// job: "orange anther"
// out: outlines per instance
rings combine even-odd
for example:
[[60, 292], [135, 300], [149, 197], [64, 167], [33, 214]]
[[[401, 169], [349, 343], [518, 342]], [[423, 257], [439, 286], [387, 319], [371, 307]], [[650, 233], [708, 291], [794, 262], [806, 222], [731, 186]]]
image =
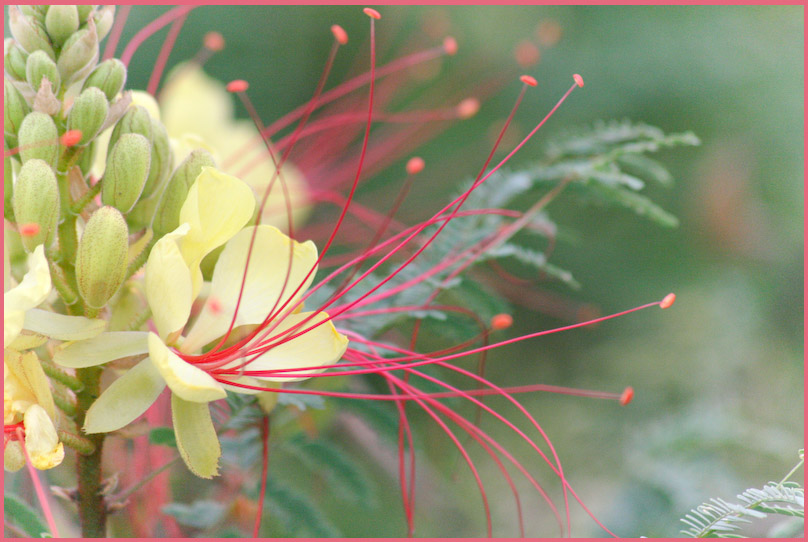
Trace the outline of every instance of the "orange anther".
[[32, 237], [38, 234], [40, 230], [40, 225], [37, 223], [28, 223], [24, 224], [20, 224], [18, 227], [20, 235], [24, 237]]
[[66, 147], [70, 147], [75, 145], [81, 140], [82, 136], [81, 130], [76, 129], [65, 132], [60, 138], [60, 141], [62, 145]]
[[584, 86], [584, 82], [582, 77], [578, 74], [574, 74], [573, 77], [573, 78], [575, 82], [579, 87], [583, 87]]
[[216, 298], [211, 297], [208, 301], [208, 306], [211, 312], [215, 313], [213, 314], [218, 314], [222, 312], [222, 309], [221, 302]]
[[660, 308], [664, 309], [668, 308], [674, 304], [676, 297], [674, 293], [669, 293], [671, 294], [666, 295], [660, 303]]
[[331, 31], [335, 38], [337, 42], [341, 45], [346, 45], [348, 42], [348, 36], [345, 30], [340, 26], [335, 24], [331, 26]]
[[467, 98], [459, 103], [457, 107], [457, 113], [460, 118], [465, 119], [469, 118], [473, 116], [478, 112], [480, 107], [480, 103], [478, 99], [474, 98]]
[[527, 85], [534, 87], [537, 86], [537, 82], [535, 78], [531, 76], [527, 75], [524, 75], [520, 76], [520, 81]]
[[380, 14], [377, 10], [370, 8], [364, 8], [363, 11], [365, 14], [374, 19], [381, 19], [381, 15]]
[[634, 392], [633, 388], [629, 386], [625, 388], [620, 397], [619, 401], [620, 405], [624, 406], [628, 404], [632, 401], [634, 396]]
[[526, 68], [534, 65], [539, 62], [541, 55], [539, 50], [531, 41], [524, 40], [515, 47], [514, 56], [517, 62], [521, 67]]
[[513, 319], [511, 315], [503, 313], [496, 315], [492, 317], [491, 322], [491, 328], [495, 330], [501, 330], [509, 328], [513, 323]]
[[408, 160], [406, 167], [406, 172], [410, 175], [414, 175], [420, 172], [424, 169], [425, 165], [424, 160], [420, 157], [413, 157]]
[[234, 80], [230, 82], [226, 85], [226, 91], [234, 93], [244, 92], [250, 87], [247, 81], [239, 79], [240, 80]]
[[225, 45], [225, 41], [222, 35], [219, 32], [213, 31], [205, 34], [203, 43], [205, 47], [211, 51], [216, 52], [221, 51]]
[[449, 36], [444, 39], [443, 43], [443, 47], [446, 53], [451, 56], [456, 54], [458, 49], [458, 44], [454, 37]]

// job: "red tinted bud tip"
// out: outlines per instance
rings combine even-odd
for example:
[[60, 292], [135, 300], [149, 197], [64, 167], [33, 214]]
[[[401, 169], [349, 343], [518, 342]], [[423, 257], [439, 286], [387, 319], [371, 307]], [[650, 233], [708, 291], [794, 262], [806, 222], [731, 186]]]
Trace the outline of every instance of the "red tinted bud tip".
[[363, 11], [366, 15], [374, 19], [381, 19], [381, 15], [380, 14], [377, 10], [370, 8], [364, 8]]
[[479, 101], [475, 98], [467, 98], [459, 103], [457, 107], [457, 113], [460, 118], [465, 119], [469, 118], [473, 116], [479, 111], [480, 105]]
[[421, 172], [425, 168], [425, 163], [423, 159], [419, 157], [414, 157], [409, 159], [406, 165], [406, 172], [410, 175], [414, 175]]
[[575, 82], [579, 87], [583, 87], [584, 86], [584, 82], [582, 77], [578, 74], [574, 74], [573, 77], [573, 78]]
[[518, 44], [514, 51], [514, 56], [516, 61], [521, 67], [526, 68], [534, 65], [539, 62], [541, 55], [539, 50], [532, 42], [525, 40]]
[[248, 81], [243, 80], [236, 80], [229, 82], [226, 86], [226, 91], [233, 93], [245, 92], [249, 87]]
[[520, 81], [527, 85], [534, 87], [537, 86], [537, 82], [535, 78], [531, 76], [527, 75], [524, 75], [520, 76]]
[[491, 328], [495, 330], [503, 330], [509, 328], [513, 323], [513, 319], [511, 315], [503, 313], [494, 316], [491, 320]]
[[37, 223], [28, 223], [24, 224], [19, 224], [19, 232], [21, 236], [26, 237], [31, 237], [35, 236], [39, 233], [40, 229], [40, 225]]
[[443, 47], [445, 51], [448, 55], [452, 56], [456, 54], [458, 49], [457, 41], [453, 37], [449, 36], [444, 39], [443, 43]]
[[60, 141], [62, 145], [66, 147], [70, 147], [75, 145], [81, 140], [82, 136], [81, 130], [76, 129], [74, 130], [70, 130], [66, 132], [60, 137]]
[[625, 406], [632, 401], [634, 396], [634, 392], [633, 388], [629, 386], [625, 388], [620, 397], [619, 402], [621, 406]]
[[225, 47], [225, 42], [223, 36], [218, 32], [212, 31], [205, 34], [203, 43], [206, 48], [214, 52], [220, 51]]
[[666, 295], [660, 303], [659, 305], [661, 309], [666, 309], [670, 307], [674, 304], [676, 297], [674, 293], [669, 293], [671, 294]]
[[340, 26], [335, 24], [331, 26], [331, 31], [335, 38], [337, 42], [341, 45], [346, 45], [348, 42], [348, 36], [345, 30]]

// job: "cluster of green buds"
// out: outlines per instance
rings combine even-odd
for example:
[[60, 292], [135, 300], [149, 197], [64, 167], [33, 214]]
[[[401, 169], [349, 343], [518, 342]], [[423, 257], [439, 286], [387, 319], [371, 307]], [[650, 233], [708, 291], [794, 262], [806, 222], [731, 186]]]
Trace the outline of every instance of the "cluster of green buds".
[[72, 314], [93, 314], [105, 307], [129, 275], [145, 262], [150, 242], [178, 226], [180, 208], [194, 179], [204, 166], [214, 165], [208, 152], [196, 149], [176, 167], [165, 127], [148, 108], [134, 103], [131, 92], [123, 91], [127, 73], [125, 65], [117, 58], [99, 61], [99, 44], [112, 29], [115, 6], [73, 5], [35, 6], [19, 5], [8, 8], [9, 25], [13, 38], [4, 41], [4, 199], [6, 220], [17, 227], [24, 251], [30, 254], [38, 245], [44, 245], [56, 289]]

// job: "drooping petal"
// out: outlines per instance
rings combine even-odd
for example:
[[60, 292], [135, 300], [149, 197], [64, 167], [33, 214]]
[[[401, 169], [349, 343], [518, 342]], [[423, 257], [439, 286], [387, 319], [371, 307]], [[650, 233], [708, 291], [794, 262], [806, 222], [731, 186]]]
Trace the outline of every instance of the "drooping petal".
[[154, 323], [161, 337], [165, 338], [182, 328], [189, 318], [194, 297], [192, 290], [191, 272], [180, 251], [177, 241], [186, 235], [190, 229], [189, 224], [181, 224], [177, 229], [161, 238], [152, 249], [146, 264], [145, 275], [145, 287], [147, 300], [151, 309]]
[[[323, 323], [329, 316], [324, 312], [305, 312], [288, 316], [273, 332], [271, 337], [280, 336], [280, 341], [284, 337], [284, 333], [311, 316], [310, 320], [286, 336], [292, 336], [315, 325], [317, 326], [271, 349], [245, 367], [245, 371], [261, 371], [310, 367], [317, 367], [334, 364], [340, 360], [347, 348], [349, 341], [344, 335], [338, 333], [330, 321]], [[304, 380], [309, 377], [294, 377], [294, 373], [267, 375], [268, 381], [283, 382]], [[299, 372], [305, 374], [317, 373], [325, 369], [305, 369]]]
[[183, 360], [168, 348], [154, 333], [150, 333], [148, 338], [150, 358], [168, 385], [174, 393], [186, 401], [204, 403], [224, 398], [226, 393], [220, 384], [207, 373]]
[[246, 184], [237, 178], [223, 173], [213, 168], [205, 167], [191, 187], [180, 212], [180, 223], [188, 223], [190, 227], [188, 234], [181, 242], [181, 250], [184, 258], [191, 271], [194, 297], [198, 294], [202, 281], [202, 275], [198, 265], [207, 254], [229, 240], [251, 219], [255, 205], [255, 199], [251, 190]]
[[101, 319], [92, 319], [80, 316], [72, 316], [39, 309], [32, 309], [26, 312], [23, 329], [30, 331], [52, 338], [65, 341], [83, 340], [95, 337], [102, 333], [106, 326], [106, 321]]
[[[258, 324], [264, 321], [273, 306], [282, 307], [291, 297], [291, 302], [285, 305], [287, 309], [296, 305], [313, 280], [316, 272], [317, 249], [313, 242], [297, 243], [273, 226], [262, 225], [243, 229], [228, 242], [215, 267], [209, 297], [216, 304], [206, 303], [182, 347], [183, 351], [194, 352], [227, 332], [238, 298], [253, 232], [255, 236], [245, 284], [235, 324], [236, 326]], [[291, 244], [292, 265], [286, 282]]]
[[4, 353], [4, 361], [6, 374], [4, 374], [4, 405], [7, 417], [11, 412], [24, 413], [33, 404], [38, 404], [45, 409], [47, 416], [55, 417], [55, 407], [50, 387], [49, 381], [42, 368], [38, 356], [32, 351], [23, 353], [7, 349]]
[[4, 293], [4, 348], [11, 344], [23, 328], [26, 312], [44, 302], [51, 290], [52, 285], [48, 266], [44, 251], [44, 245], [39, 245], [35, 249], [28, 259], [29, 269], [20, 283]]
[[148, 357], [130, 369], [110, 385], [91, 406], [88, 410], [85, 418], [84, 431], [89, 434], [96, 433], [105, 433], [119, 429], [129, 424], [146, 411], [154, 402], [166, 386], [164, 379]]
[[57, 348], [53, 358], [55, 362], [63, 366], [73, 368], [83, 368], [95, 366], [111, 361], [126, 357], [148, 353], [148, 332], [139, 332], [133, 331], [127, 332], [121, 331], [103, 333], [92, 339], [70, 343]]
[[208, 404], [186, 401], [172, 393], [172, 420], [178, 447], [182, 458], [190, 470], [196, 475], [203, 478], [211, 478], [218, 474], [218, 461], [221, 454], [221, 447], [213, 425]]
[[11, 440], [5, 445], [4, 454], [4, 470], [8, 472], [15, 472], [21, 469], [25, 466], [25, 455], [20, 442], [16, 440]]
[[43, 470], [52, 468], [60, 464], [64, 457], [64, 448], [57, 435], [56, 430], [50, 417], [40, 405], [33, 405], [26, 412], [24, 416], [25, 438], [25, 446], [33, 466], [38, 469]]

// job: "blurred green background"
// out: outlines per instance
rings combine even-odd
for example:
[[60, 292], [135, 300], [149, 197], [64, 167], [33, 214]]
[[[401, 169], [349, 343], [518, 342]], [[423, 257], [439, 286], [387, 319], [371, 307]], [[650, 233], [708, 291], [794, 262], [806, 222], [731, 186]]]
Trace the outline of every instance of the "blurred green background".
[[[443, 164], [426, 187], [417, 187], [401, 215], [407, 217], [436, 204], [435, 191], [446, 194], [477, 171], [490, 145], [490, 131], [507, 115], [520, 87], [515, 76], [525, 71], [539, 79], [516, 115], [514, 132], [526, 133], [569, 86], [573, 72], [582, 74], [587, 86], [575, 92], [537, 137], [512, 160], [515, 168], [538, 157], [540, 146], [567, 128], [609, 119], [641, 120], [669, 132], [692, 130], [702, 141], [701, 147], [674, 149], [657, 155], [677, 179], [674, 189], [649, 187], [651, 197], [682, 220], [679, 229], [663, 230], [626, 211], [584, 207], [562, 197], [548, 211], [573, 236], [571, 241], [559, 243], [552, 262], [571, 271], [583, 287], [576, 292], [539, 282], [538, 288], [561, 298], [565, 307], [587, 302], [605, 314], [659, 299], [671, 290], [679, 297], [671, 311], [645, 311], [589, 329], [567, 332], [499, 350], [490, 356], [489, 375], [498, 384], [544, 383], [615, 391], [632, 384], [637, 396], [630, 406], [541, 393], [519, 397], [544, 427], [558, 451], [571, 484], [599, 518], [620, 536], [678, 536], [681, 515], [710, 497], [732, 498], [742, 491], [782, 477], [797, 461], [797, 449], [804, 445], [803, 286], [804, 11], [802, 7], [536, 7], [386, 7], [377, 26], [382, 64], [420, 43], [424, 48], [439, 43], [441, 31], [457, 37], [460, 53], [444, 62], [439, 77], [465, 85], [473, 96], [476, 84], [495, 76], [513, 79], [484, 104], [476, 117], [454, 127], [418, 151], [428, 162]], [[332, 40], [329, 25], [340, 23], [352, 38], [338, 58], [331, 82], [344, 80], [353, 66], [367, 67], [367, 21], [358, 7], [209, 7], [196, 8], [190, 15], [168, 64], [194, 56], [206, 31], [221, 31], [228, 46], [208, 62], [206, 71], [220, 80], [249, 79], [251, 97], [267, 123], [306, 101], [315, 87]], [[474, 484], [460, 464], [456, 480], [444, 473], [420, 493], [416, 534], [438, 536], [484, 535], [484, 517]], [[348, 536], [403, 536], [405, 532], [394, 483], [379, 470], [381, 504], [376, 510], [331, 508], [328, 516]], [[495, 467], [478, 454], [495, 510], [495, 536], [517, 535], [512, 499]], [[554, 47], [541, 47], [541, 61], [533, 67], [518, 68], [512, 51], [523, 39], [538, 43], [537, 26], [550, 19], [561, 25], [561, 39]], [[546, 506], [525, 485], [523, 493], [528, 533], [553, 537], [557, 532]], [[128, 87], [144, 89], [164, 32], [148, 41], [132, 59]], [[490, 419], [482, 427], [507, 444], [560, 497], [546, 466]], [[457, 454], [445, 452], [452, 446], [435, 428], [425, 429], [434, 468], [453, 471]], [[514, 335], [568, 323], [522, 308], [515, 313]], [[138, 6], [131, 12], [122, 43], [167, 8]], [[382, 187], [401, 180], [400, 168], [377, 176], [363, 196], [368, 203], [388, 197]], [[579, 507], [573, 505], [573, 535], [604, 535]]]

